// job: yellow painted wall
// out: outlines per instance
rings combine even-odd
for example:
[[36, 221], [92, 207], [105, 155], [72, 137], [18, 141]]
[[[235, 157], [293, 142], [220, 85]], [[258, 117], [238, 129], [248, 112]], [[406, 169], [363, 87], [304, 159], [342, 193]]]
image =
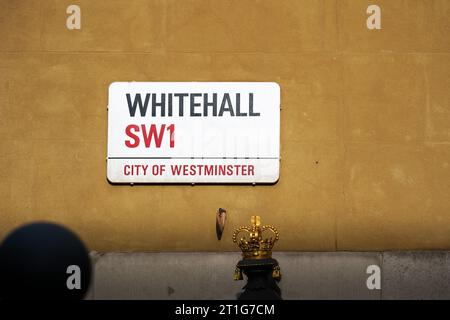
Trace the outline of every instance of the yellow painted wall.
[[[230, 238], [233, 228], [249, 222], [250, 214], [260, 214], [263, 222], [277, 226], [281, 234], [278, 250], [328, 250], [450, 249], [450, 1], [446, 0], [285, 0], [177, 0], [84, 1], [48, 0], [0, 0], [0, 239], [19, 224], [36, 220], [51, 220], [67, 225], [81, 236], [91, 249], [101, 251], [136, 250], [235, 250]], [[281, 134], [281, 178], [275, 186], [112, 186], [106, 181], [107, 88], [112, 81], [277, 81], [282, 89]], [[81, 6], [82, 30], [66, 29], [66, 8], [70, 3]], [[215, 212], [219, 206], [228, 209], [229, 220], [221, 243], [215, 239]], [[368, 4], [378, 4], [382, 11], [382, 30], [367, 30], [366, 25]]]

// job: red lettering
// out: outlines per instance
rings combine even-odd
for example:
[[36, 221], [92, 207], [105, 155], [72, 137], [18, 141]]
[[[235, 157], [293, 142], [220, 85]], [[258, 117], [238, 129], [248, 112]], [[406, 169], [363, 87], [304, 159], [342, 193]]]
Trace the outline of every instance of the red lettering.
[[213, 169], [213, 167], [211, 166], [206, 165], [205, 168], [205, 175], [212, 175]]
[[126, 127], [125, 132], [128, 137], [132, 139], [125, 140], [125, 145], [129, 148], [134, 148], [138, 147], [140, 143], [140, 139], [138, 135], [142, 130], [142, 135], [144, 142], [146, 148], [150, 148], [153, 140], [156, 148], [160, 148], [163, 140], [165, 129], [169, 130], [170, 138], [169, 144], [170, 148], [175, 148], [175, 128], [174, 124], [169, 125], [167, 128], [165, 124], [160, 125], [159, 132], [156, 124], [150, 124], [148, 131], [146, 124], [139, 125], [131, 124]]
[[144, 141], [146, 147], [149, 148], [151, 144], [152, 139], [154, 139], [157, 148], [160, 148], [162, 140], [164, 134], [165, 124], [162, 124], [158, 135], [156, 128], [156, 125], [152, 124], [150, 127], [149, 133], [147, 134], [145, 125], [141, 125]]
[[127, 136], [128, 136], [135, 141], [134, 142], [133, 144], [130, 140], [126, 140], [125, 143], [125, 145], [129, 148], [134, 148], [138, 146], [140, 141], [139, 137], [130, 131], [132, 131], [133, 130], [137, 132], [139, 132], [139, 127], [136, 125], [135, 125], [132, 124], [127, 126], [125, 131]]
[[175, 141], [174, 132], [175, 129], [174, 124], [170, 124], [172, 125], [169, 125], [167, 129], [170, 133], [170, 148], [174, 148]]
[[181, 166], [177, 165], [171, 165], [172, 175], [180, 175], [181, 171]]

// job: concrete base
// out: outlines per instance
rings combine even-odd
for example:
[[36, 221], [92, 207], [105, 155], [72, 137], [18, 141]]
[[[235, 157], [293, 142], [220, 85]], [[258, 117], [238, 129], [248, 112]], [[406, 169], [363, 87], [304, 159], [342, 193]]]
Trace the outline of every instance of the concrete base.
[[[279, 284], [283, 299], [450, 299], [450, 254], [445, 252], [275, 252], [273, 257], [281, 263], [282, 279]], [[87, 299], [235, 299], [246, 281], [233, 281], [232, 277], [235, 267], [241, 256], [239, 252], [217, 253], [208, 252], [162, 253], [102, 253], [91, 252], [94, 269], [94, 278]], [[379, 266], [381, 271], [381, 289], [368, 289], [367, 282], [368, 277], [367, 268], [374, 265]]]
[[436, 251], [430, 251], [426, 252], [387, 252], [383, 254], [382, 299], [450, 299], [450, 252]]

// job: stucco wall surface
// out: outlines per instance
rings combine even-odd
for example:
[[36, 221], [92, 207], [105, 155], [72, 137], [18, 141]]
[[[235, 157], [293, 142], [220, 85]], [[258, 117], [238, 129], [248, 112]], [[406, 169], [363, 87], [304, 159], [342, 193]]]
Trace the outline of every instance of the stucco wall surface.
[[[343, 0], [235, 0], [208, 1], [204, 0], [58, 1], [54, 0], [26, 1], [1, 0], [0, 10], [0, 239], [20, 224], [37, 220], [49, 220], [64, 224], [79, 234], [92, 251], [227, 251], [235, 249], [230, 237], [234, 228], [249, 222], [250, 215], [260, 214], [263, 222], [277, 226], [282, 237], [276, 249], [320, 251], [352, 250], [450, 249], [450, 0], [381, 0], [365, 1]], [[113, 81], [275, 81], [281, 85], [281, 173], [279, 182], [271, 186], [115, 186], [106, 181], [107, 87]], [[366, 26], [368, 4], [377, 4], [381, 7], [382, 30], [369, 30]], [[226, 208], [229, 216], [222, 242], [216, 241], [215, 212], [219, 207]], [[66, 29], [67, 7], [76, 3], [81, 9], [81, 30]]]

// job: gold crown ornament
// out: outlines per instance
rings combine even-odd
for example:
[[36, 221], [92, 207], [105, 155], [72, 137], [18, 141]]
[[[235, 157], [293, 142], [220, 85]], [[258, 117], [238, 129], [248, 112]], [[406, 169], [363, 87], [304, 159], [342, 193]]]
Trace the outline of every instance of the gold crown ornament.
[[[272, 255], [272, 249], [275, 243], [275, 242], [279, 240], [279, 233], [275, 227], [268, 225], [261, 226], [260, 216], [251, 216], [251, 226], [242, 226], [236, 229], [233, 234], [233, 242], [237, 244], [240, 248], [242, 252], [244, 259], [270, 259]], [[262, 239], [262, 233], [267, 230], [272, 232], [272, 236], [269, 238]], [[249, 239], [242, 237], [238, 240], [237, 237], [240, 232], [247, 232], [249, 235]]]

